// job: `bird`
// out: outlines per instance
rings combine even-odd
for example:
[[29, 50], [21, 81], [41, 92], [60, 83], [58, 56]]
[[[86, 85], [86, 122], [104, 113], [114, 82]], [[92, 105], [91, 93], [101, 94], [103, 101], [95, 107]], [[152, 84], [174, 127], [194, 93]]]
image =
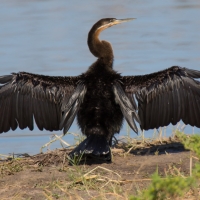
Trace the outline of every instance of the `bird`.
[[86, 71], [77, 76], [48, 76], [35, 74], [24, 72], [13, 73], [9, 75], [0, 76], [0, 133], [7, 132], [10, 130], [14, 130], [18, 127], [22, 129], [28, 128], [32, 131], [35, 123], [40, 130], [45, 129], [49, 131], [62, 130], [65, 135], [76, 117], [81, 133], [87, 137], [76, 147], [69, 154], [70, 158], [83, 155], [87, 157], [100, 158], [106, 161], [111, 161], [111, 152], [110, 148], [114, 135], [120, 132], [124, 119], [129, 125], [134, 132], [138, 133], [137, 122], [142, 130], [147, 130], [161, 127], [169, 125], [170, 123], [174, 125], [181, 120], [186, 124], [193, 126], [200, 127], [200, 83], [198, 80], [200, 77], [200, 71], [178, 66], [173, 66], [158, 72], [144, 75], [130, 76], [123, 76], [113, 69], [114, 56], [112, 47], [110, 43], [104, 40], [99, 39], [100, 33], [106, 29], [115, 25], [134, 20], [135, 18], [118, 19], [114, 18], [103, 18], [94, 24], [88, 34], [88, 38], [87, 42], [90, 51], [97, 59]]

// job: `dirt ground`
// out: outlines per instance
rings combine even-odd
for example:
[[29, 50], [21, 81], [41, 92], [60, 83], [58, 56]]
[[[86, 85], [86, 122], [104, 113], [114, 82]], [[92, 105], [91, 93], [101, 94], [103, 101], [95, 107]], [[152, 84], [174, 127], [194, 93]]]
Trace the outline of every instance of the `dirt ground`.
[[129, 148], [122, 145], [112, 150], [113, 154], [113, 162], [107, 163], [91, 159], [84, 161], [77, 166], [70, 165], [66, 157], [69, 152], [67, 149], [59, 149], [42, 154], [38, 154], [34, 156], [8, 160], [0, 160], [0, 199], [30, 199], [34, 200], [47, 199], [117, 199], [127, 199], [132, 194], [137, 194], [149, 185], [151, 175], [157, 170], [160, 175], [165, 176], [166, 174], [170, 175], [180, 173], [181, 175], [188, 176], [190, 172], [190, 152], [185, 150], [180, 142], [176, 141], [171, 141], [167, 140], [167, 141], [148, 143], [137, 142], [137, 145]]

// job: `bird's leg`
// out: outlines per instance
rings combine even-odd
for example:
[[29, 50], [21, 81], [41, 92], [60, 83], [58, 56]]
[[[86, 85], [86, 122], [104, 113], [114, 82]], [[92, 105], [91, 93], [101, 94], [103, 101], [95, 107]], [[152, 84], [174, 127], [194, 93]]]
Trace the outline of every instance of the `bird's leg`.
[[[109, 141], [109, 146], [111, 147], [116, 145], [117, 143], [118, 145], [118, 141], [117, 138], [113, 135]], [[114, 145], [113, 143], [114, 141]], [[113, 141], [113, 139], [114, 139], [114, 140]], [[113, 144], [113, 145], [112, 146], [112, 144]]]
[[114, 137], [111, 137], [110, 141], [109, 139], [109, 146], [112, 147], [112, 138]]

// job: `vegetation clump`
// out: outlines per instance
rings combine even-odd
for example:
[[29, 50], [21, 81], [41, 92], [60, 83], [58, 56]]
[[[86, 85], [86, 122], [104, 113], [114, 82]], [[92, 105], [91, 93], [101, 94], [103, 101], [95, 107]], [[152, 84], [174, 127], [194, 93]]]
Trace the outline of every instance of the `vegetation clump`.
[[[189, 177], [185, 177], [185, 176], [179, 173], [174, 175], [167, 176], [163, 178], [156, 171], [152, 176], [152, 181], [148, 189], [144, 190], [141, 195], [137, 196], [130, 196], [129, 200], [163, 200], [168, 198], [169, 199], [175, 199], [184, 196], [187, 191], [192, 190], [190, 189], [195, 190], [195, 187], [200, 179], [200, 164], [195, 164], [195, 166], [193, 170], [193, 174], [192, 172]], [[198, 160], [200, 159], [200, 135], [195, 134], [195, 135], [190, 136], [190, 137], [182, 133], [177, 131], [176, 133], [176, 137], [182, 142], [185, 148], [195, 153], [198, 157], [190, 156], [190, 161], [192, 164], [192, 159], [194, 158]]]

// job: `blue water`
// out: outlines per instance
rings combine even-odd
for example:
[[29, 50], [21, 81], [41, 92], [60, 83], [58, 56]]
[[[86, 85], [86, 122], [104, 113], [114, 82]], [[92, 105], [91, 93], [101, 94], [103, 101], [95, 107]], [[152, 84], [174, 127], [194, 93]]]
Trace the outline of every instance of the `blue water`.
[[[0, 13], [0, 75], [8, 74], [12, 72], [24, 71], [41, 74], [70, 76], [79, 74], [85, 71], [90, 64], [95, 61], [94, 57], [89, 51], [87, 45], [87, 34], [93, 24], [101, 18], [110, 17], [123, 18], [134, 17], [138, 20], [112, 27], [101, 34], [101, 39], [108, 40], [112, 45], [114, 50], [115, 58], [114, 68], [123, 75], [140, 74], [150, 73], [164, 69], [174, 65], [196, 69], [200, 69], [200, 0], [195, 0], [191, 1], [187, 0], [170, 0], [166, 1], [152, 0], [135, 1], [127, 0], [123, 2], [119, 0], [103, 2], [90, 0], [84, 1], [68, 1], [60, 0], [56, 1], [50, 0], [41, 1], [21, 0], [1, 0]], [[22, 131], [21, 130], [11, 131], [0, 136], [0, 154], [17, 153], [38, 153], [40, 148], [44, 143], [48, 142], [50, 137], [53, 133], [45, 131], [41, 132], [36, 128], [32, 132], [27, 129]], [[187, 126], [186, 132], [200, 132], [199, 129]], [[80, 132], [75, 122], [71, 127], [70, 132]], [[69, 135], [64, 138], [70, 143], [74, 142], [73, 136]], [[59, 142], [51, 146], [51, 150], [60, 146]], [[152, 131], [147, 131], [144, 136], [152, 136]], [[120, 134], [124, 135], [126, 131], [126, 124]], [[173, 127], [168, 127], [169, 134]], [[131, 136], [136, 136], [132, 131]], [[61, 134], [61, 132], [53, 132], [57, 134]]]

